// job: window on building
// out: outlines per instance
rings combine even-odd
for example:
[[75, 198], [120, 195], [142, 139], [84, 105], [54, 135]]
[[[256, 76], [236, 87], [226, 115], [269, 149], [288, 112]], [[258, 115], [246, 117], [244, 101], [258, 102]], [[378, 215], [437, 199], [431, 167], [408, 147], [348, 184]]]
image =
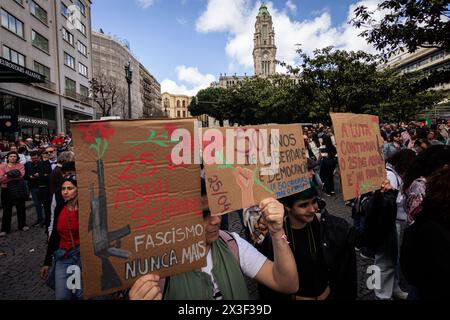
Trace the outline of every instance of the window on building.
[[77, 29], [84, 35], [86, 35], [86, 28], [84, 24], [79, 21], [78, 21], [76, 25], [77, 25]]
[[185, 105], [185, 100], [183, 100], [182, 103], [182, 107], [185, 108], [186, 104]]
[[62, 35], [63, 39], [71, 45], [74, 46], [74, 38], [73, 34], [68, 31], [68, 30], [63, 27], [62, 30]]
[[65, 65], [75, 70], [75, 58], [65, 52], [64, 53], [64, 61]]
[[19, 36], [23, 38], [24, 36], [24, 26], [23, 22], [18, 19], [6, 11], [2, 9], [1, 10], [1, 25], [12, 32]]
[[180, 108], [180, 102], [178, 99], [176, 104], [177, 106], [177, 108]]
[[71, 13], [67, 6], [62, 2], [61, 3], [60, 10], [62, 15], [66, 17], [66, 18], [70, 18], [69, 17]]
[[78, 41], [77, 44], [78, 51], [84, 55], [87, 56], [87, 48], [82, 42]]
[[43, 115], [43, 118], [46, 119], [52, 120], [56, 120], [56, 108], [52, 106], [44, 104], [43, 105], [42, 111]]
[[48, 20], [47, 11], [45, 10], [34, 1], [32, 0], [30, 0], [30, 10], [31, 14], [37, 18], [37, 19], [46, 24]]
[[47, 67], [36, 61], [34, 61], [34, 71], [38, 72], [38, 73], [43, 75], [45, 76], [47, 81], [50, 81], [50, 68]]
[[32, 32], [32, 45], [48, 53], [49, 51], [49, 40], [35, 31], [33, 29]]
[[186, 118], [186, 111], [183, 111], [183, 118]]
[[84, 65], [81, 63], [79, 63], [79, 73], [84, 76], [87, 77], [88, 77], [88, 68]]
[[181, 112], [179, 111], [177, 111], [177, 118], [181, 118]]
[[3, 46], [3, 57], [8, 60], [12, 62], [22, 66], [25, 67], [25, 56], [14, 50], [6, 46]]
[[86, 5], [82, 2], [84, 1], [78, 0], [76, 2], [76, 6], [79, 8], [80, 12], [84, 15], [86, 15]]
[[89, 88], [84, 86], [80, 84], [79, 87], [80, 85], [80, 95], [86, 97], [90, 96], [89, 95]]
[[76, 92], [76, 83], [75, 81], [71, 79], [66, 77], [65, 80], [65, 87], [66, 95], [74, 95]]
[[262, 28], [262, 36], [265, 40], [267, 38], [268, 34], [268, 27], [267, 25], [263, 25]]

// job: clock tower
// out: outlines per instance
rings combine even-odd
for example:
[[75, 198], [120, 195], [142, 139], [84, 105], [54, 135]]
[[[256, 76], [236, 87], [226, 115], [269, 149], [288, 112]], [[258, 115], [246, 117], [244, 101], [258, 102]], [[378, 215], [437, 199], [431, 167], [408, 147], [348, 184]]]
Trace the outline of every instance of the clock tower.
[[255, 75], [265, 77], [274, 74], [276, 70], [276, 53], [277, 49], [274, 42], [275, 35], [272, 18], [267, 9], [267, 6], [263, 3], [260, 8], [255, 25], [254, 44], [253, 56], [254, 64], [254, 71]]

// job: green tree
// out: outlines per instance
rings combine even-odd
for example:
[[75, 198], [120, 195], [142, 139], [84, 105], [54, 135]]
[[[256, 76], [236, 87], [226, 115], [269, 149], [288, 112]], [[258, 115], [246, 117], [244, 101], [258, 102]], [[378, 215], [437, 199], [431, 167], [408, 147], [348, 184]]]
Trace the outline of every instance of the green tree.
[[[313, 97], [310, 101], [309, 112], [318, 115], [320, 119], [327, 119], [329, 112], [369, 113], [379, 115], [384, 119], [392, 121], [399, 121], [413, 118], [418, 113], [433, 106], [442, 98], [442, 94], [433, 90], [427, 90], [433, 85], [426, 73], [420, 72], [400, 74], [395, 70], [391, 69], [379, 70], [380, 57], [360, 51], [356, 52], [339, 50], [330, 47], [314, 51], [313, 57], [298, 50], [302, 62], [299, 67], [288, 67], [290, 71], [300, 76], [300, 85], [307, 82], [312, 89]], [[299, 87], [299, 92], [305, 92], [305, 87]]]
[[[386, 58], [398, 49], [403, 50], [407, 50], [411, 53], [416, 51], [419, 47], [428, 48], [438, 48], [450, 51], [450, 0], [385, 0], [379, 4], [376, 11], [379, 13], [388, 12], [378, 23], [374, 18], [377, 13], [369, 11], [368, 8], [362, 5], [355, 9], [355, 17], [350, 22], [357, 28], [366, 28], [360, 35], [363, 37], [378, 50], [383, 51]], [[431, 72], [422, 81], [423, 88], [430, 88], [438, 84], [450, 82], [450, 68], [447, 66]]]
[[194, 116], [200, 116], [205, 114], [215, 118], [219, 121], [221, 126], [223, 126], [223, 121], [227, 118], [225, 114], [227, 110], [224, 107], [224, 103], [225, 89], [221, 88], [215, 88], [211, 87], [199, 91], [196, 96], [191, 102], [190, 106], [188, 108], [189, 112]]
[[289, 69], [295, 73], [297, 73], [301, 70], [300, 76], [302, 80], [301, 84], [307, 83], [314, 88], [314, 100], [313, 105], [319, 105], [321, 110], [315, 110], [321, 117], [331, 112], [350, 112], [359, 113], [366, 104], [374, 104], [374, 95], [377, 72], [378, 57], [361, 51], [353, 52], [355, 51], [334, 50], [332, 46], [319, 50], [315, 50], [312, 57], [298, 50], [298, 53], [302, 61], [300, 67]]
[[407, 121], [417, 119], [417, 115], [427, 109], [432, 108], [444, 97], [442, 92], [430, 89], [424, 89], [423, 82], [426, 76], [421, 72], [399, 74], [396, 70], [389, 69], [378, 72], [377, 89], [380, 100], [378, 104], [370, 106], [366, 106], [365, 112], [373, 114], [379, 115], [382, 121]]
[[381, 21], [376, 22], [375, 18], [376, 12], [369, 11], [367, 7], [362, 5], [355, 9], [355, 17], [351, 21], [354, 26], [358, 28], [367, 28], [361, 34], [370, 44], [374, 45], [377, 50], [384, 51], [388, 54], [399, 48], [407, 48], [409, 52], [414, 52], [420, 47], [433, 47], [446, 49], [450, 49], [450, 17], [449, 0], [385, 0], [378, 5], [377, 11], [384, 12], [388, 12]]

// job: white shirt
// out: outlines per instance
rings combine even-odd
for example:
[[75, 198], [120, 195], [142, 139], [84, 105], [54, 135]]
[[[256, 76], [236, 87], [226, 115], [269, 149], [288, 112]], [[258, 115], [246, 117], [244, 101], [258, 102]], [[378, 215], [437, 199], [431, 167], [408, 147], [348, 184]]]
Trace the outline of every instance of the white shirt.
[[404, 209], [404, 204], [405, 198], [403, 194], [403, 182], [400, 176], [398, 175], [390, 164], [386, 164], [387, 174], [387, 178], [390, 182], [390, 183], [393, 188], [394, 189], [399, 191], [398, 194], [396, 201], [397, 207], [397, 218], [395, 219], [405, 221], [407, 220], [407, 214], [405, 210]]
[[[233, 238], [235, 239], [237, 244], [239, 253], [240, 267], [243, 273], [248, 277], [253, 279], [257, 274], [265, 263], [267, 258], [248, 242], [240, 237], [237, 233], [232, 233]], [[212, 255], [210, 249], [207, 255], [207, 267], [202, 268], [202, 272], [209, 274], [211, 276], [214, 288], [213, 297], [217, 296], [220, 290], [217, 283], [212, 274]], [[222, 299], [221, 295], [217, 300], [221, 300]]]
[[51, 165], [52, 170], [54, 170], [57, 166], [57, 161], [56, 159], [54, 160], [48, 160]]

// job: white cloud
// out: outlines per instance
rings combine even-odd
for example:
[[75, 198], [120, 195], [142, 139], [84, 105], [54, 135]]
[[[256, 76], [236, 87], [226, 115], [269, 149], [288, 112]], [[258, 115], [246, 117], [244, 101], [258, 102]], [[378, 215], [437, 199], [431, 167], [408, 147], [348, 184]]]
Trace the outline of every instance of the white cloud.
[[209, 87], [210, 84], [215, 81], [214, 75], [208, 74], [202, 74], [197, 68], [193, 67], [187, 67], [182, 65], [176, 67], [175, 71], [176, 71], [178, 83], [170, 79], [166, 79], [161, 82], [161, 92], [168, 92], [174, 94], [184, 94], [190, 96], [195, 96], [199, 90]]
[[211, 32], [230, 32], [234, 34], [244, 31], [246, 26], [246, 21], [248, 21], [248, 11], [250, 7], [250, 0], [208, 0], [207, 8], [197, 21], [196, 27], [197, 31], [204, 33]]
[[159, 0], [137, 0], [139, 4], [140, 4], [143, 9], [147, 9], [148, 8], [154, 4]]
[[[272, 2], [267, 3], [268, 9], [272, 16], [275, 30], [275, 43], [277, 47], [277, 59], [293, 65], [297, 58], [297, 44], [301, 44], [301, 48], [307, 53], [311, 54], [315, 49], [330, 46], [334, 46], [340, 49], [355, 50], [362, 50], [373, 53], [375, 52], [374, 48], [368, 45], [364, 39], [358, 36], [363, 30], [355, 29], [352, 25], [347, 23], [353, 16], [354, 9], [359, 5], [364, 5], [373, 10], [381, 0], [361, 0], [349, 6], [347, 21], [337, 26], [333, 26], [330, 11], [326, 10], [316, 14], [312, 19], [300, 21], [291, 19], [285, 10], [276, 9]], [[255, 21], [261, 2], [248, 0], [208, 0], [206, 8], [196, 22], [196, 30], [201, 33], [218, 32], [225, 32], [229, 35], [225, 49], [227, 55], [230, 59], [229, 65], [234, 67], [239, 66], [249, 69], [253, 67], [253, 38]], [[289, 0], [286, 3], [286, 8], [292, 11], [297, 8], [293, 1]], [[277, 67], [278, 72], [282, 69]]]
[[291, 0], [289, 0], [286, 2], [286, 6], [287, 8], [290, 12], [295, 14], [297, 11], [297, 7], [295, 3]]

